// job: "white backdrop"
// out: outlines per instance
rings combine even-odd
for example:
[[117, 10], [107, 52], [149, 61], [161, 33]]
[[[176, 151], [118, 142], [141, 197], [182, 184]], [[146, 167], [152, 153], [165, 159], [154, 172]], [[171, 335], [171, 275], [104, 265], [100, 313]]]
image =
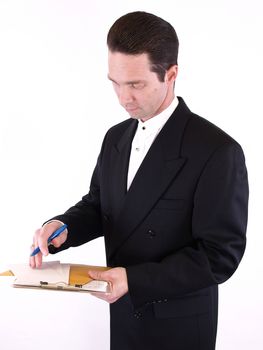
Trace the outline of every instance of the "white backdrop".
[[[109, 28], [115, 19], [130, 11], [143, 10], [157, 14], [173, 24], [180, 39], [179, 75], [176, 85], [176, 94], [182, 96], [191, 109], [224, 129], [241, 143], [246, 155], [250, 184], [250, 203], [247, 250], [239, 268], [233, 277], [220, 287], [220, 302], [217, 350], [249, 349], [258, 350], [263, 349], [262, 330], [263, 319], [262, 284], [263, 268], [261, 253], [263, 240], [261, 230], [262, 170], [260, 152], [263, 146], [260, 127], [262, 115], [262, 30], [262, 20], [263, 8], [261, 0], [198, 0], [161, 0], [104, 1], [74, 0], [0, 0], [0, 211], [1, 215], [0, 244], [0, 272], [11, 263], [26, 262], [34, 230], [51, 216], [61, 213], [81, 198], [89, 190], [89, 183], [103, 137], [109, 127], [127, 118], [120, 106], [107, 79], [107, 59], [106, 36]], [[79, 349], [109, 349], [109, 323], [108, 307], [105, 303], [90, 296], [76, 293], [42, 292], [12, 289], [2, 281], [0, 285], [0, 343], [3, 350], [32, 349], [70, 349], [74, 346]], [[58, 259], [64, 262], [86, 263], [101, 265], [105, 264], [103, 240], [99, 239], [84, 246], [69, 250], [46, 260]]]

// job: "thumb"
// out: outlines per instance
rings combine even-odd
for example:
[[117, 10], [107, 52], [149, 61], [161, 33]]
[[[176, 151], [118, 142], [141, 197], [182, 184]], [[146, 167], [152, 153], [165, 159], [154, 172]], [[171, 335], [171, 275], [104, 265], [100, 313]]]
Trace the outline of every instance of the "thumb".
[[106, 280], [105, 272], [101, 271], [91, 270], [87, 273], [89, 273], [89, 275], [92, 279], [99, 280]]

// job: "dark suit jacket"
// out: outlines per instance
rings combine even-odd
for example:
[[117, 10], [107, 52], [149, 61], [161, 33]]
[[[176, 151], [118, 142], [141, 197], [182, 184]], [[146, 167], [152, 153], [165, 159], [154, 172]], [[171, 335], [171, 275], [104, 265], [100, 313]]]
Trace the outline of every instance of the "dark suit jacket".
[[145, 349], [212, 350], [215, 345], [217, 318], [217, 285], [225, 281], [234, 273], [244, 253], [247, 218], [248, 186], [244, 156], [240, 145], [224, 132], [204, 119], [192, 113], [180, 97], [178, 106], [153, 143], [127, 192], [127, 175], [131, 143], [137, 127], [137, 121], [132, 119], [127, 120], [111, 128], [106, 134], [90, 186], [90, 192], [64, 214], [56, 217], [69, 225], [69, 238], [61, 249], [79, 245], [104, 234], [107, 260], [108, 265], [126, 267], [128, 279], [129, 293], [111, 306], [111, 350]]

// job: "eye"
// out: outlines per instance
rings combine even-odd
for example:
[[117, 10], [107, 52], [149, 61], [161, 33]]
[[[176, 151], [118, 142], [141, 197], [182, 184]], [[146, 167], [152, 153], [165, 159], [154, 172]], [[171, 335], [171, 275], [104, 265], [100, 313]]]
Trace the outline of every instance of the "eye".
[[136, 82], [138, 83], [131, 83], [130, 86], [134, 89], [140, 90], [144, 88], [145, 87], [145, 83], [141, 82]]

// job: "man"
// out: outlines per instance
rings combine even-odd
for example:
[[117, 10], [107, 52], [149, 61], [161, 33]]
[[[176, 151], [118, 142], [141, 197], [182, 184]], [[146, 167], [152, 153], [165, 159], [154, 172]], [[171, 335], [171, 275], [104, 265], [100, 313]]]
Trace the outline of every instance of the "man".
[[69, 229], [53, 241], [53, 253], [73, 246], [77, 246], [104, 235], [105, 241], [107, 264], [113, 268], [106, 272], [89, 272], [92, 278], [110, 281], [112, 285], [112, 294], [105, 296], [93, 293], [110, 303], [111, 325], [111, 350], [143, 349], [210, 350], [215, 348], [218, 300], [218, 284], [224, 282], [234, 273], [244, 253], [247, 216], [248, 186], [245, 162], [242, 150], [238, 143], [220, 129], [190, 111], [182, 98], [175, 97], [174, 88], [177, 72], [178, 39], [175, 31], [171, 25], [159, 17], [143, 12], [134, 12], [119, 18], [110, 29], [107, 40], [109, 51], [109, 76], [120, 103], [132, 117], [111, 128], [106, 134], [92, 178], [89, 193], [63, 215], [56, 216], [35, 233], [33, 248], [39, 245], [41, 252], [29, 261], [32, 267], [41, 265], [43, 255], [48, 255], [47, 238], [65, 222]]

